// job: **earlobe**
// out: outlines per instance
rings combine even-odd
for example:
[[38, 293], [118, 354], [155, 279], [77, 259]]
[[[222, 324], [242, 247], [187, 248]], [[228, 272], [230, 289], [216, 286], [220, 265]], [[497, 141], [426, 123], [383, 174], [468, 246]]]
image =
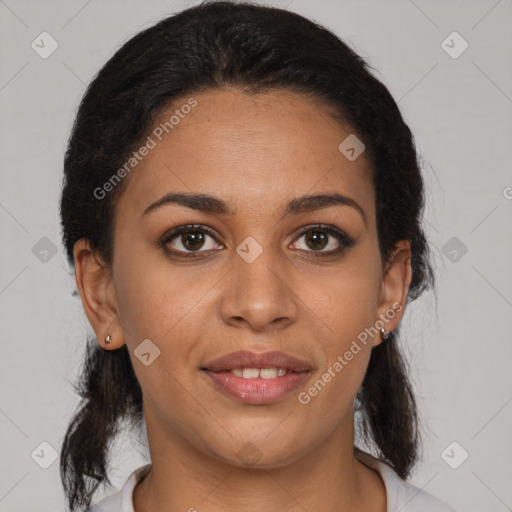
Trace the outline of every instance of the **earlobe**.
[[[377, 314], [376, 325], [378, 324], [379, 334], [374, 341], [374, 346], [379, 344], [386, 338], [385, 333], [393, 331], [398, 325], [405, 312], [405, 306], [412, 277], [412, 272], [410, 260], [410, 242], [407, 240], [402, 240], [396, 243], [395, 248], [384, 270], [382, 279], [380, 300]], [[381, 335], [381, 328], [385, 330]]]
[[[84, 310], [102, 348], [115, 349], [123, 345], [123, 337], [120, 325], [115, 295], [112, 291], [113, 285], [111, 268], [106, 264], [98, 253], [92, 249], [90, 242], [86, 239], [79, 239], [74, 246], [74, 256], [76, 272], [76, 282], [81, 298]], [[109, 341], [106, 336], [110, 336]]]

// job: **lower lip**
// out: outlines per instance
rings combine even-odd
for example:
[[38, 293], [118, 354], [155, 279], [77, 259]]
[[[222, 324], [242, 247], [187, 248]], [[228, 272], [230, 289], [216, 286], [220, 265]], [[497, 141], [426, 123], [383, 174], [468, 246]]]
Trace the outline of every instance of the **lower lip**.
[[260, 377], [251, 379], [246, 379], [242, 377], [238, 377], [229, 372], [216, 372], [203, 370], [220, 390], [244, 403], [251, 404], [268, 404], [277, 402], [299, 386], [308, 374], [308, 372], [294, 372], [288, 373], [284, 376], [268, 379], [264, 379]]

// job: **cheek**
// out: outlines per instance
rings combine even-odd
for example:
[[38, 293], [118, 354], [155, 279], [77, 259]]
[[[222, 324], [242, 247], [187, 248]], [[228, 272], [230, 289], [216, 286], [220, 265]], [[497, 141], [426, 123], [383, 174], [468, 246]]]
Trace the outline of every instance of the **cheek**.
[[[322, 323], [329, 325], [329, 339], [319, 343], [317, 354], [322, 353], [322, 364], [317, 370], [307, 386], [301, 389], [297, 397], [298, 403], [306, 409], [308, 416], [323, 418], [322, 428], [325, 434], [336, 427], [342, 419], [351, 415], [354, 399], [364, 379], [372, 349], [373, 339], [365, 330], [372, 326], [374, 320], [372, 307], [362, 308], [354, 303], [354, 296], [351, 301], [344, 295], [338, 295], [332, 299], [329, 316], [322, 319]], [[368, 303], [373, 298], [368, 293]]]
[[347, 265], [332, 274], [329, 280], [324, 280], [315, 295], [310, 295], [311, 307], [314, 311], [317, 324], [317, 333], [320, 328], [326, 335], [322, 341], [322, 365], [319, 369], [315, 386], [305, 390], [306, 395], [303, 402], [315, 402], [319, 410], [325, 408], [327, 401], [339, 414], [343, 414], [342, 409], [351, 406], [352, 401], [364, 377], [371, 353], [375, 333], [372, 329], [378, 318], [376, 314], [379, 300], [379, 259], [368, 257], [364, 262], [364, 255], [351, 261], [347, 261]]
[[163, 344], [174, 337], [173, 335], [193, 320], [201, 308], [201, 300], [212, 286], [214, 282], [206, 276], [199, 276], [178, 268], [172, 268], [160, 262], [153, 264], [149, 258], [143, 263], [127, 259], [118, 263], [118, 271], [119, 277], [116, 281], [116, 294], [121, 324], [127, 335], [127, 343], [133, 343], [146, 338], [154, 339], [155, 343]]
[[342, 344], [350, 338], [355, 337], [366, 328], [372, 325], [377, 319], [376, 315], [379, 302], [380, 286], [380, 263], [378, 259], [367, 254], [355, 253], [340, 266], [331, 270], [317, 282], [316, 288], [310, 287], [308, 306], [310, 303], [320, 321], [324, 322], [336, 338], [336, 342]]
[[[118, 301], [119, 317], [134, 369], [146, 397], [162, 415], [173, 416], [173, 411], [187, 409], [194, 411], [198, 404], [184, 391], [183, 383], [187, 382], [191, 368], [189, 364], [196, 346], [195, 340], [200, 334], [199, 326], [205, 325], [207, 309], [213, 306], [209, 304], [207, 294], [216, 281], [212, 279], [206, 281], [187, 277], [186, 273], [147, 263], [145, 267], [124, 262], [119, 268], [121, 278], [117, 280], [116, 290]], [[151, 355], [145, 361], [140, 355], [147, 352]]]

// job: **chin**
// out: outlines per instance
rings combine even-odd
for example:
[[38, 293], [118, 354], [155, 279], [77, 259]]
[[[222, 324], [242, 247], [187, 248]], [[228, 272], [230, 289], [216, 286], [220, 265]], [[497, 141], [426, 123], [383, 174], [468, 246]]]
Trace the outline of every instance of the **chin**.
[[291, 442], [290, 438], [284, 439], [275, 436], [273, 442], [269, 442], [268, 434], [264, 433], [255, 436], [253, 431], [252, 434], [247, 434], [240, 440], [230, 440], [228, 446], [211, 446], [209, 451], [212, 456], [230, 465], [242, 468], [255, 469], [272, 469], [282, 467], [292, 463], [301, 458], [307, 451], [306, 447], [300, 446], [295, 442]]

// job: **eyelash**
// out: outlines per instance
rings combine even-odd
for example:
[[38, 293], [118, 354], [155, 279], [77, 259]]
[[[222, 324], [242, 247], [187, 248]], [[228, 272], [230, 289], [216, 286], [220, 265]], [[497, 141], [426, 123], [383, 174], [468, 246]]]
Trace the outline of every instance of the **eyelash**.
[[[355, 240], [341, 230], [325, 224], [318, 224], [311, 226], [307, 226], [301, 229], [296, 239], [297, 240], [305, 234], [311, 231], [321, 231], [333, 236], [340, 244], [339, 248], [328, 251], [320, 251], [308, 250], [304, 252], [312, 253], [317, 257], [326, 257], [338, 255], [355, 245]], [[179, 235], [195, 231], [203, 232], [208, 234], [218, 243], [217, 237], [212, 229], [204, 225], [196, 224], [188, 224], [176, 228], [168, 232], [162, 237], [158, 243], [159, 247], [174, 255], [185, 258], [195, 258], [200, 257], [200, 253], [205, 251], [172, 251], [166, 248], [167, 244]]]

